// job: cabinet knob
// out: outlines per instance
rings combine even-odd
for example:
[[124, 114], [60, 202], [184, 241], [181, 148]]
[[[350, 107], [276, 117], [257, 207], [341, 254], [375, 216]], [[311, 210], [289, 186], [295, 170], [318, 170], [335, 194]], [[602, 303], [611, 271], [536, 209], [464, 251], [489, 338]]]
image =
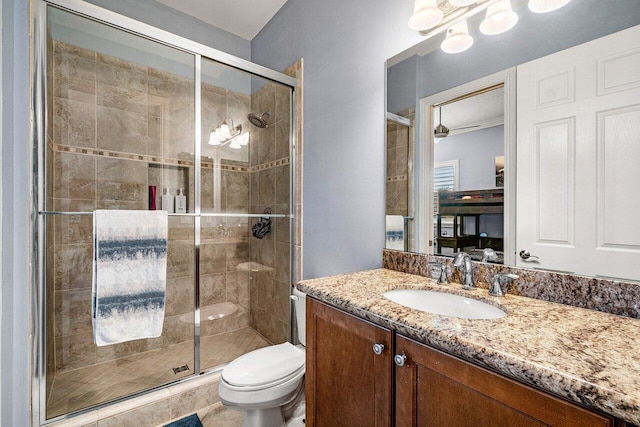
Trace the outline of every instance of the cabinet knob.
[[373, 352], [377, 355], [381, 355], [385, 347], [384, 344], [380, 343], [374, 343], [373, 346]]
[[394, 356], [394, 363], [398, 366], [404, 366], [407, 359], [407, 356], [404, 354], [398, 354]]

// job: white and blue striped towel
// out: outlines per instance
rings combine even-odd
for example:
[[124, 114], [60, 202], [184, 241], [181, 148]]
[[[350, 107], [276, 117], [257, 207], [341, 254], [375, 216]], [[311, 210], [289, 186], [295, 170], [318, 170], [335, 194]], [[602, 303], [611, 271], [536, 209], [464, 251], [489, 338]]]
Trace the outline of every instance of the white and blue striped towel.
[[400, 215], [386, 215], [386, 230], [385, 234], [386, 236], [385, 248], [388, 249], [403, 251], [405, 250], [405, 239], [404, 218]]
[[159, 337], [162, 333], [165, 303], [168, 221], [166, 211], [95, 210], [94, 215], [94, 253], [92, 315], [95, 345], [104, 346], [137, 339]]

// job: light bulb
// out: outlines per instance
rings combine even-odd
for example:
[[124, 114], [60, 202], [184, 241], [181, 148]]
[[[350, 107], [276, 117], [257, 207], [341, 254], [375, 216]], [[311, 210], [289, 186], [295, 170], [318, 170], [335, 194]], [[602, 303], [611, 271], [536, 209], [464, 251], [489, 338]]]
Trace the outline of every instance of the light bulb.
[[237, 141], [239, 145], [244, 146], [248, 144], [249, 142], [249, 134], [247, 131], [236, 138]]
[[414, 7], [414, 13], [410, 18], [408, 24], [411, 29], [417, 31], [423, 31], [434, 27], [442, 21], [443, 17], [443, 13], [437, 6], [436, 0], [415, 0]]
[[474, 3], [476, 3], [477, 0], [449, 0], [449, 2], [452, 6], [457, 7], [462, 7], [470, 5]]
[[473, 38], [468, 33], [468, 28], [467, 21], [464, 20], [448, 28], [446, 38], [441, 44], [441, 48], [444, 52], [453, 54], [462, 52], [470, 48], [474, 42]]
[[220, 141], [217, 137], [214, 130], [210, 134], [208, 142], [209, 145], [220, 145]]
[[231, 136], [229, 127], [226, 123], [224, 123], [219, 126], [220, 134], [221, 139], [229, 139]]
[[510, 0], [502, 0], [492, 5], [487, 8], [486, 16], [480, 25], [480, 30], [483, 34], [490, 35], [496, 35], [507, 31], [513, 27], [518, 21], [518, 15], [512, 11]]
[[572, 0], [529, 0], [528, 7], [532, 12], [537, 13], [546, 13], [554, 11], [568, 4]]
[[241, 146], [237, 140], [238, 139], [234, 139], [230, 142], [229, 147], [229, 148], [234, 149], [240, 149], [241, 147]]

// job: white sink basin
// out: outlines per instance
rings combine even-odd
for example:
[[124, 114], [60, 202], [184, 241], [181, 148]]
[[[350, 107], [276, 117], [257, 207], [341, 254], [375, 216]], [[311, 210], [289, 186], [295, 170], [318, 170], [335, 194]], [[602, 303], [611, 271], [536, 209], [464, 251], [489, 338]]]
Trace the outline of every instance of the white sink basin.
[[385, 292], [383, 295], [390, 300], [404, 306], [435, 314], [470, 319], [493, 319], [505, 317], [506, 313], [500, 309], [492, 305], [470, 298], [458, 295], [434, 291], [397, 289]]

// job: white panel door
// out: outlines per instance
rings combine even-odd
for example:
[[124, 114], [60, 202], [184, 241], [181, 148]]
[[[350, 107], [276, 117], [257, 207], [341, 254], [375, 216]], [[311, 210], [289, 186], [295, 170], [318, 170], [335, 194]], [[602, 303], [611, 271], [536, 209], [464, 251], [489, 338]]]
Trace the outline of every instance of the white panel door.
[[516, 252], [527, 251], [532, 256], [527, 259], [517, 257], [517, 266], [548, 269], [594, 275], [640, 280], [640, 25], [567, 50], [522, 65], [517, 68], [517, 221]]

